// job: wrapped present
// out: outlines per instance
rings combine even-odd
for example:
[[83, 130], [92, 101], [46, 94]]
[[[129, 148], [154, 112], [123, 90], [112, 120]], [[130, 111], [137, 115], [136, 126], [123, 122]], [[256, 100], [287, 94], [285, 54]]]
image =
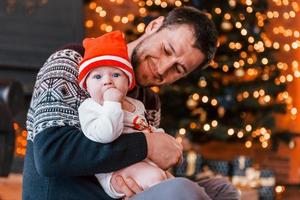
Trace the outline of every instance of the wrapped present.
[[244, 156], [237, 156], [232, 162], [232, 183], [236, 186], [241, 186], [243, 187], [248, 186], [249, 181], [247, 177], [247, 175], [250, 176], [248, 175], [253, 176], [250, 174], [254, 171], [249, 170], [251, 171], [248, 170], [248, 172], [246, 175], [247, 169], [248, 169], [252, 167], [252, 159], [248, 157]]
[[274, 187], [261, 187], [259, 190], [259, 199], [262, 200], [274, 200], [275, 198], [275, 196]]
[[230, 166], [229, 168], [229, 163], [228, 161], [220, 160], [206, 160], [205, 163], [216, 175], [229, 176], [229, 172]]
[[261, 170], [260, 171], [260, 185], [264, 187], [269, 187], [273, 186], [274, 188], [275, 184], [275, 175], [273, 171], [268, 169], [263, 169]]
[[[241, 174], [236, 174], [233, 176], [232, 177], [232, 183], [236, 186], [246, 187], [251, 188], [256, 188], [260, 186], [260, 171], [256, 169], [253, 167], [249, 167], [240, 175]], [[240, 170], [239, 172], [241, 172]]]
[[173, 172], [175, 176], [183, 177], [187, 177], [193, 179], [194, 179], [196, 174], [197, 174], [201, 171], [203, 160], [202, 161], [202, 156], [194, 151], [187, 151], [189, 152], [184, 152], [183, 157], [183, 161], [181, 165], [173, 168]]
[[244, 156], [239, 156], [235, 158], [232, 162], [232, 171], [234, 176], [236, 172], [237, 174], [238, 175], [245, 175], [246, 169], [250, 167], [252, 167], [252, 165], [253, 163], [251, 158]]
[[250, 167], [246, 169], [246, 173], [247, 185], [252, 188], [256, 188], [260, 186], [260, 170], [258, 170], [253, 167]]
[[274, 191], [275, 185], [275, 176], [273, 171], [271, 170], [266, 169], [262, 169], [260, 172], [260, 185], [259, 192], [260, 200], [274, 200], [275, 198], [275, 189]]

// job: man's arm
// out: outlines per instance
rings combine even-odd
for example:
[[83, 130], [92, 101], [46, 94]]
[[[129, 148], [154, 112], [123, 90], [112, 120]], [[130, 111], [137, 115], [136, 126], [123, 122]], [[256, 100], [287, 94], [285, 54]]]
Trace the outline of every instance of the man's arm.
[[144, 134], [139, 133], [135, 133], [123, 135], [113, 142], [108, 144], [103, 144], [92, 141], [85, 137], [81, 131], [74, 127], [68, 126], [63, 127], [54, 127], [46, 129], [35, 137], [34, 144], [34, 154], [36, 167], [39, 173], [46, 176], [77, 176], [92, 175], [98, 173], [105, 173], [115, 171], [145, 159], [147, 154], [147, 143]]
[[164, 133], [148, 134], [135, 133], [122, 135], [112, 143], [104, 144], [94, 142], [85, 137], [81, 131], [74, 127], [68, 126], [63, 127], [52, 127], [44, 130], [36, 136], [33, 144], [35, 161], [36, 167], [39, 173], [45, 176], [77, 176], [92, 175], [98, 173], [105, 173], [118, 170], [143, 160], [146, 156], [163, 169], [166, 169], [178, 163], [181, 157], [181, 147], [178, 146], [174, 138]]

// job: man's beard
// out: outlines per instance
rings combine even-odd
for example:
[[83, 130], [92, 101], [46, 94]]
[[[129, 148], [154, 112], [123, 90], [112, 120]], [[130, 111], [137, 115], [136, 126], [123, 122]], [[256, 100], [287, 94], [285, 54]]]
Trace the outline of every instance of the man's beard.
[[138, 72], [139, 74], [138, 70], [140, 63], [139, 57], [138, 56], [137, 47], [135, 48], [134, 49], [131, 56], [131, 64], [132, 64], [135, 76], [136, 83], [139, 85], [140, 85], [138, 76]]
[[143, 80], [147, 80], [147, 76], [144, 74], [143, 73], [140, 68], [141, 68], [141, 58], [143, 55], [144, 54], [143, 49], [145, 39], [149, 39], [150, 37], [149, 35], [148, 37], [138, 43], [134, 49], [133, 49], [131, 57], [131, 64], [132, 64], [136, 79], [137, 84], [145, 87], [146, 86], [150, 86], [147, 84], [145, 85], [145, 81]]
[[135, 47], [132, 53], [131, 58], [131, 63], [133, 67], [135, 73], [136, 73], [136, 69], [137, 69], [140, 63], [137, 53], [137, 47]]

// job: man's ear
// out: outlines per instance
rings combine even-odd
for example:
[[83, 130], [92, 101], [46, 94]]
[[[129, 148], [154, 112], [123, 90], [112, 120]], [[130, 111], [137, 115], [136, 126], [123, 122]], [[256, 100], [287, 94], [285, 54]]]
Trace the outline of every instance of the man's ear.
[[161, 26], [164, 20], [164, 17], [162, 16], [159, 17], [151, 21], [147, 26], [145, 30], [145, 33], [149, 33], [156, 32]]

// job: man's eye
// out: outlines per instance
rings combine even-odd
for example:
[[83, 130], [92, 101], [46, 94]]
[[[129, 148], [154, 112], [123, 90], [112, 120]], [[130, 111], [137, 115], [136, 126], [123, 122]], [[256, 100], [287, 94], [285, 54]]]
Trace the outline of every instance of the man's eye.
[[101, 75], [95, 75], [94, 78], [97, 79], [101, 79]]
[[172, 54], [167, 50], [165, 46], [164, 45], [164, 50], [165, 54], [169, 56], [170, 55]]
[[176, 65], [176, 71], [179, 73], [184, 73], [185, 72], [184, 68], [180, 65]]
[[113, 76], [114, 77], [118, 77], [122, 75], [118, 73], [113, 73], [112, 77]]

